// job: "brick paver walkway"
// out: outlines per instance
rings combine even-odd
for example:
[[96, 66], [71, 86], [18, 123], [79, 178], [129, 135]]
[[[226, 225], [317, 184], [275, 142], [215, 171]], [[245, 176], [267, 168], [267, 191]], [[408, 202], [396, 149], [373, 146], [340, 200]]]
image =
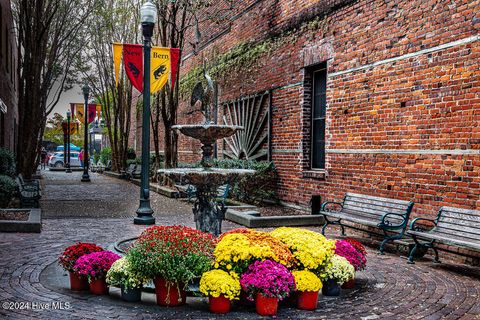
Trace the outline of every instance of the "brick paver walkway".
[[[77, 241], [91, 241], [107, 247], [117, 240], [137, 235], [146, 227], [132, 225], [132, 218], [119, 218], [133, 215], [137, 205], [138, 188], [123, 181], [96, 175], [92, 176], [94, 183], [87, 185], [72, 184], [62, 178], [61, 174], [46, 173], [43, 204], [48, 219], [44, 220], [42, 234], [0, 234], [0, 300], [3, 308], [5, 302], [17, 303], [16, 307], [29, 307], [29, 309], [0, 310], [0, 318], [17, 319], [210, 319], [217, 318], [209, 312], [205, 298], [188, 298], [186, 306], [171, 308], [156, 306], [152, 294], [144, 294], [142, 303], [125, 303], [119, 299], [117, 290], [113, 290], [113, 296], [96, 297], [85, 293], [74, 293], [69, 290], [67, 276], [56, 265], [56, 258], [65, 246]], [[320, 297], [319, 307], [315, 313], [285, 307], [279, 308], [278, 319], [480, 319], [480, 269], [448, 263], [437, 265], [427, 262], [420, 262], [414, 265], [408, 265], [405, 260], [395, 255], [378, 256], [370, 249], [368, 270], [359, 273], [357, 289], [345, 292], [341, 297], [333, 298]], [[182, 224], [193, 226], [191, 210], [189, 205], [153, 194], [158, 224]], [[252, 308], [235, 308], [224, 319], [258, 319]], [[60, 309], [54, 303], [63, 303], [64, 310]], [[234, 224], [227, 224], [228, 229]], [[36, 310], [32, 309], [34, 302]]]

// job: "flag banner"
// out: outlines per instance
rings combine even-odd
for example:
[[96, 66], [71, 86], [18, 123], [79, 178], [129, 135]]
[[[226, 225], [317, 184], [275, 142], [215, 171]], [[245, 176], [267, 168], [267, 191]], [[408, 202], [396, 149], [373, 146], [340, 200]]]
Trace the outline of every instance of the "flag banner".
[[75, 105], [74, 103], [70, 103], [70, 108], [72, 119], [75, 119]]
[[98, 119], [100, 120], [101, 116], [102, 106], [103, 105], [97, 104], [96, 109]]
[[123, 44], [123, 55], [124, 65], [125, 71], [128, 77], [132, 84], [138, 91], [143, 92], [143, 45], [127, 44]]
[[[101, 105], [95, 104], [89, 104], [88, 107], [88, 123], [92, 123], [95, 119], [97, 114], [98, 107], [101, 111]], [[84, 124], [85, 119], [84, 115], [84, 111], [85, 107], [84, 104], [75, 104], [76, 110], [76, 117], [80, 122], [80, 123]]]
[[118, 86], [120, 70], [120, 68], [122, 56], [123, 45], [118, 43], [113, 43], [113, 54], [114, 66], [115, 76], [116, 86]]
[[84, 121], [84, 109], [83, 105], [77, 104], [76, 103], [77, 108], [76, 109], [76, 119], [78, 119], [83, 125]]
[[169, 78], [170, 70], [170, 48], [152, 47], [151, 58], [151, 64], [150, 87], [150, 91], [152, 94], [157, 92], [161, 90], [167, 82]]
[[92, 123], [95, 120], [96, 116], [96, 110], [97, 104], [89, 104], [88, 107], [88, 123]]
[[172, 91], [173, 91], [175, 84], [176, 79], [177, 77], [179, 62], [180, 54], [180, 50], [177, 48], [170, 48], [170, 55], [171, 71], [170, 75], [171, 85]]
[[75, 123], [70, 123], [70, 135], [75, 135], [78, 131], [78, 125]]

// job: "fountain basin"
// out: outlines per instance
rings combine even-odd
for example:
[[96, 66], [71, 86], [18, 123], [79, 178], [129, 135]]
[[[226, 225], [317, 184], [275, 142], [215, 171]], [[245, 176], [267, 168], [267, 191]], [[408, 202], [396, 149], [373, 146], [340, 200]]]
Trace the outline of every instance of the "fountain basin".
[[211, 168], [174, 168], [172, 169], [161, 169], [157, 171], [158, 173], [165, 174], [172, 177], [177, 180], [183, 178], [187, 183], [197, 186], [195, 187], [208, 186], [215, 189], [224, 184], [230, 181], [230, 182], [242, 175], [251, 174], [255, 173], [255, 170], [245, 169], [233, 169]]
[[243, 130], [242, 126], [225, 125], [211, 124], [188, 124], [184, 125], [175, 125], [171, 128], [177, 130], [183, 134], [190, 137], [197, 139], [204, 143], [210, 144], [217, 140], [225, 138], [233, 135], [239, 130]]

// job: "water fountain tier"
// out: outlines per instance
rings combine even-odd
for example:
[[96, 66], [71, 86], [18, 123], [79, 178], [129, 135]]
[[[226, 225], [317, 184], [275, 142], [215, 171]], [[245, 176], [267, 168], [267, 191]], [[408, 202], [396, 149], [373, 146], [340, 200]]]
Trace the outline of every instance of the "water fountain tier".
[[215, 200], [218, 188], [225, 184], [232, 185], [238, 177], [248, 174], [253, 174], [255, 170], [239, 169], [229, 169], [213, 168], [213, 162], [212, 158], [213, 150], [213, 145], [216, 140], [231, 136], [238, 130], [243, 130], [243, 127], [211, 124], [201, 124], [197, 125], [176, 125], [171, 128], [178, 130], [185, 135], [199, 140], [202, 144], [203, 155], [201, 162], [202, 168], [184, 168], [162, 169], [157, 172], [165, 174], [176, 181], [184, 181], [189, 184], [193, 185], [196, 189], [196, 198], [193, 209], [194, 217], [197, 229], [206, 232], [210, 232], [217, 237], [221, 232], [221, 223], [225, 216], [226, 208], [223, 203], [217, 203]]
[[213, 165], [212, 157], [213, 153], [213, 146], [216, 140], [222, 139], [230, 136], [234, 134], [239, 130], [243, 130], [243, 127], [239, 126], [226, 125], [210, 124], [179, 125], [172, 126], [171, 128], [179, 131], [186, 136], [199, 140], [202, 144], [203, 155], [201, 165], [205, 168], [212, 167]]

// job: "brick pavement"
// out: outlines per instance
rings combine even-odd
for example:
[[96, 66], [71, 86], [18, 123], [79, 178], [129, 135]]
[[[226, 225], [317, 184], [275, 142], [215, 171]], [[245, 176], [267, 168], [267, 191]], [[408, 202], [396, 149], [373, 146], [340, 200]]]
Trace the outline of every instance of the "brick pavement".
[[[137, 205], [135, 191], [131, 196], [116, 194], [116, 208], [107, 212], [91, 212], [81, 219], [80, 214], [90, 208], [103, 211], [84, 202], [82, 209], [71, 215], [64, 208], [64, 204], [77, 199], [62, 199], [60, 193], [55, 197], [47, 192], [61, 183], [61, 176], [51, 176], [47, 175], [44, 184], [46, 193], [42, 204], [47, 204], [46, 215], [52, 218], [44, 220], [42, 234], [0, 234], [0, 302], [34, 302], [49, 305], [53, 302], [68, 302], [72, 308], [68, 310], [0, 310], [0, 318], [11, 319], [186, 319], [212, 319], [216, 317], [208, 312], [206, 300], [202, 298], [188, 298], [186, 307], [168, 308], [155, 306], [152, 294], [144, 294], [144, 302], [133, 304], [120, 301], [117, 290], [112, 290], [112, 296], [95, 297], [85, 293], [73, 293], [68, 288], [65, 274], [59, 271], [56, 281], [47, 275], [56, 269], [55, 260], [64, 247], [76, 241], [92, 241], [107, 247], [119, 239], [139, 234], [145, 227], [133, 225], [131, 218], [109, 218], [114, 214], [124, 215], [129, 207]], [[357, 289], [345, 292], [341, 297], [333, 298], [321, 297], [317, 311], [310, 312], [284, 307], [279, 310], [278, 319], [480, 319], [480, 268], [446, 263], [437, 266], [425, 261], [409, 266], [405, 260], [395, 255], [378, 256], [370, 249], [369, 265], [365, 271], [359, 273]], [[157, 224], [182, 224], [193, 226], [191, 212], [188, 205], [158, 196], [157, 206], [166, 210], [157, 210]], [[252, 309], [235, 308], [224, 319], [254, 319], [258, 318]], [[113, 190], [139, 190], [121, 181], [104, 177], [98, 177]], [[98, 193], [94, 182], [90, 187], [84, 185], [82, 194], [98, 200], [106, 194]], [[226, 228], [232, 228], [233, 224], [227, 223]], [[104, 218], [90, 218], [95, 215]], [[56, 213], [62, 214], [55, 219]], [[173, 205], [170, 212], [169, 205]]]

